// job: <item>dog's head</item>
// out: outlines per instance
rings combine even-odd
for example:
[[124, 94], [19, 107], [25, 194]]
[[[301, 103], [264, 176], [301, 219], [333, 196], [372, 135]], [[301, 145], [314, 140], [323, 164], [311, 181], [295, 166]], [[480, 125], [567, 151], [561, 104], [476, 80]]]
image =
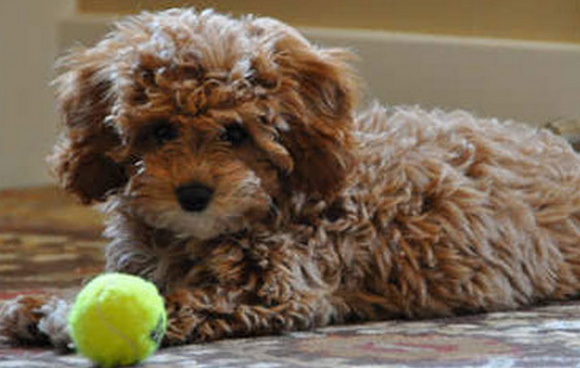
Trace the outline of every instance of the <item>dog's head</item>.
[[205, 239], [239, 229], [266, 216], [273, 203], [288, 198], [288, 194], [299, 191], [318, 198], [330, 198], [343, 186], [352, 163], [351, 127], [356, 84], [354, 75], [344, 60], [345, 51], [316, 48], [291, 27], [268, 18], [246, 18], [238, 20], [208, 11], [172, 10], [155, 14], [146, 13], [118, 23], [114, 31], [94, 47], [75, 50], [61, 62], [63, 71], [57, 82], [59, 107], [65, 128], [50, 161], [64, 188], [75, 194], [85, 203], [100, 202], [112, 197], [151, 226], [168, 229], [179, 235]]

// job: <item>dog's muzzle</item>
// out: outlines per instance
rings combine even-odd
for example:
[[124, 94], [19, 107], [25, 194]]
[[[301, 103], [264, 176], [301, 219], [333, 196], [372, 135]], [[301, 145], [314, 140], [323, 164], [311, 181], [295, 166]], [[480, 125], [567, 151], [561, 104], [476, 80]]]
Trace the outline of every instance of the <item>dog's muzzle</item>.
[[195, 183], [190, 184], [178, 187], [175, 191], [178, 201], [182, 209], [186, 211], [193, 212], [198, 212], [204, 210], [207, 206], [212, 196], [213, 190], [202, 184]]

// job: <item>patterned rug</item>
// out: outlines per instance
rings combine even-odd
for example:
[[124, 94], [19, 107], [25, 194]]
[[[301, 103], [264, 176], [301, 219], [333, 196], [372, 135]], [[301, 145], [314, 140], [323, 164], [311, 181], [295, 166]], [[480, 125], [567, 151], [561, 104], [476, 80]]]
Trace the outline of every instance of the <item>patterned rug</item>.
[[[294, 333], [281, 336], [230, 340], [207, 344], [163, 349], [141, 365], [144, 367], [253, 367], [257, 368], [292, 367], [431, 367], [475, 367], [480, 368], [537, 367], [548, 368], [580, 366], [580, 303], [566, 303], [513, 312], [424, 321], [400, 321], [333, 327], [305, 333]], [[7, 299], [19, 294], [70, 292], [101, 270], [103, 265], [102, 250], [105, 241], [99, 237], [102, 219], [97, 212], [78, 205], [54, 188], [0, 191], [0, 299]], [[76, 355], [59, 355], [47, 349], [0, 347], [0, 368], [17, 367], [37, 368], [54, 367], [92, 367], [88, 360]]]

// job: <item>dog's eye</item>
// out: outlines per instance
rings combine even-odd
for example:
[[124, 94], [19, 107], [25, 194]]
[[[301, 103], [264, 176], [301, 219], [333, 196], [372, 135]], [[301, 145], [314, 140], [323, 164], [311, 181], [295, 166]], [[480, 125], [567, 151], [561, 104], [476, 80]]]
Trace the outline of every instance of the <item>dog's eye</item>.
[[170, 141], [174, 140], [178, 137], [179, 133], [178, 128], [174, 125], [166, 121], [162, 121], [155, 124], [153, 128], [152, 133], [154, 138], [158, 144], [163, 144]]
[[248, 140], [249, 136], [248, 132], [239, 123], [233, 123], [226, 126], [224, 131], [220, 135], [219, 139], [223, 141], [227, 141], [235, 145], [239, 145], [243, 143]]

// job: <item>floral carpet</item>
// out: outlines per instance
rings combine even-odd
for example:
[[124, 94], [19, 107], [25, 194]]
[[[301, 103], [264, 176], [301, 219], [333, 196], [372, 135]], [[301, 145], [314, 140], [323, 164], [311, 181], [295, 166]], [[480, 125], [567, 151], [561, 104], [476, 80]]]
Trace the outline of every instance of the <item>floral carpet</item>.
[[[400, 321], [332, 327], [304, 333], [293, 333], [282, 336], [228, 340], [208, 344], [162, 349], [140, 366], [147, 367], [252, 367], [256, 368], [285, 367], [478, 367], [502, 368], [515, 367], [580, 367], [580, 302], [572, 302], [511, 312], [422, 321]], [[58, 293], [73, 293], [83, 282], [101, 270], [103, 265], [100, 215], [93, 210], [81, 207], [52, 187], [23, 190], [8, 190], [0, 192], [0, 300], [11, 298], [19, 294]], [[35, 368], [54, 367], [91, 367], [91, 363], [76, 354], [60, 355], [48, 349], [0, 346], [0, 368], [17, 367]]]

